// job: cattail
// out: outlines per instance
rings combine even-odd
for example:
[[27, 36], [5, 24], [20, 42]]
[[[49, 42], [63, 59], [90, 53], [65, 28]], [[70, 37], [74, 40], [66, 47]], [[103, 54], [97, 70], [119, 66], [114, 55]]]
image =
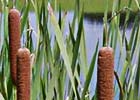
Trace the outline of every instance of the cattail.
[[104, 47], [100, 49], [98, 57], [98, 66], [97, 71], [98, 69], [97, 76], [97, 96], [98, 100], [114, 100], [114, 91], [113, 87], [114, 75], [113, 77], [114, 73], [114, 62], [113, 49], [109, 47]]
[[30, 100], [30, 51], [26, 48], [21, 48], [18, 50], [17, 59], [17, 100]]
[[8, 19], [9, 23], [9, 47], [10, 61], [10, 71], [12, 80], [15, 85], [16, 85], [16, 77], [17, 79], [16, 72], [17, 68], [16, 61], [17, 52], [20, 47], [20, 16], [19, 11], [15, 9], [11, 9], [9, 13]]

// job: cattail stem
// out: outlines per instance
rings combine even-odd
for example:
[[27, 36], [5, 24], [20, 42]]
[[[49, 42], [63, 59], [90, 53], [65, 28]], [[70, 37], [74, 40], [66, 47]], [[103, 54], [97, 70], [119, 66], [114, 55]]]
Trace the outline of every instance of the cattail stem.
[[8, 18], [9, 24], [8, 22], [9, 26], [9, 48], [10, 62], [10, 71], [12, 80], [15, 85], [16, 85], [16, 77], [17, 79], [16, 72], [17, 68], [16, 61], [17, 52], [20, 47], [20, 15], [19, 11], [15, 9], [11, 9], [9, 13]]
[[114, 62], [113, 49], [109, 47], [104, 47], [100, 49], [98, 57], [98, 65], [97, 80], [97, 96], [98, 100], [114, 100], [114, 90], [113, 86], [114, 76]]
[[26, 48], [21, 48], [18, 50], [17, 59], [17, 100], [30, 100], [30, 82], [31, 84], [30, 79], [30, 51]]

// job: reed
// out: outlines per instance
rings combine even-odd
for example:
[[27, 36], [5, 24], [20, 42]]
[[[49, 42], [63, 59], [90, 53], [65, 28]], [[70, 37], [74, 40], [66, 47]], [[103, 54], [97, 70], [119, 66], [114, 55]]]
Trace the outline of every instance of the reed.
[[31, 86], [30, 81], [30, 51], [26, 48], [21, 48], [18, 50], [17, 59], [17, 100], [30, 100], [30, 84]]
[[97, 80], [97, 96], [98, 100], [114, 100], [114, 88], [113, 90], [114, 83], [113, 85], [114, 77], [114, 62], [113, 49], [109, 47], [104, 47], [100, 49], [98, 57], [98, 65]]
[[[25, 100], [23, 99], [30, 100], [28, 99], [35, 100], [39, 99], [42, 100], [100, 100], [104, 99], [111, 100], [140, 100], [140, 61], [140, 48], [139, 44], [140, 40], [139, 19], [139, 13], [137, 13], [131, 28], [130, 26], [128, 31], [127, 29], [129, 20], [131, 17], [131, 12], [135, 11], [134, 7], [140, 9], [139, 4], [139, 0], [119, 0], [114, 0], [110, 2], [110, 0], [105, 0], [101, 3], [99, 3], [103, 0], [94, 0], [92, 3], [92, 0], [76, 0], [72, 2], [72, 0], [64, 0], [60, 1], [56, 0], [26, 0], [22, 1], [16, 0], [13, 5], [16, 9], [11, 9], [9, 13], [9, 11], [11, 0], [0, 0], [1, 5], [0, 24], [0, 95], [6, 100]], [[99, 12], [100, 5], [97, 8], [97, 4], [103, 4], [101, 12], [104, 12], [104, 16], [102, 25], [103, 33], [99, 33], [101, 37], [97, 40], [95, 38], [95, 45], [91, 45], [93, 53], [88, 52], [89, 48], [85, 48], [92, 44], [85, 45], [90, 42], [87, 41], [88, 37], [87, 24], [85, 24], [84, 15], [81, 13], [87, 11], [86, 8], [90, 9], [94, 12]], [[66, 10], [65, 6], [67, 7], [72, 4], [75, 9], [71, 12], [74, 13], [72, 20], [67, 22], [67, 17], [69, 20], [69, 10], [67, 13], [61, 12], [61, 8]], [[124, 25], [120, 28], [121, 15], [120, 11], [126, 11], [126, 16]], [[20, 35], [21, 37], [21, 43], [32, 52], [33, 55], [29, 57], [29, 52], [27, 49], [23, 48], [20, 49], [17, 56], [18, 49], [20, 48]], [[62, 4], [58, 11], [58, 6], [54, 9], [52, 9], [56, 6], [52, 3], [55, 2]], [[104, 44], [110, 46], [110, 47], [104, 47], [99, 51], [100, 44]], [[30, 65], [29, 61], [27, 61], [31, 59], [32, 65], [32, 74], [29, 70]], [[111, 11], [112, 17], [108, 20], [108, 11]], [[47, 10], [49, 8], [50, 6], [53, 12], [49, 14]], [[17, 10], [16, 11], [17, 8], [22, 12], [21, 16]], [[116, 78], [113, 78], [113, 69], [115, 69], [114, 73]], [[81, 1], [85, 1], [83, 8]], [[98, 81], [96, 83], [96, 76], [98, 75]], [[29, 72], [31, 75], [31, 84], [29, 79], [30, 77]], [[115, 65], [112, 64], [115, 57]], [[97, 66], [98, 67], [98, 74], [96, 72]], [[69, 25], [69, 29], [64, 29]], [[16, 88], [12, 84], [13, 82], [16, 86]], [[122, 6], [124, 1], [125, 5], [126, 6]], [[59, 13], [58, 18], [55, 16]], [[86, 3], [91, 4], [86, 6]], [[93, 40], [94, 38], [94, 30], [93, 33]], [[98, 56], [98, 50], [99, 52], [99, 59]], [[114, 50], [114, 59], [113, 56], [113, 52]], [[10, 43], [8, 45], [8, 39]], [[11, 74], [9, 73], [11, 68]], [[28, 58], [25, 59], [26, 55]], [[93, 2], [95, 6], [92, 5]], [[30, 16], [33, 14], [35, 16]], [[99, 64], [96, 66], [97, 62]]]
[[17, 68], [16, 61], [17, 52], [20, 47], [20, 15], [19, 11], [15, 9], [11, 9], [9, 12], [8, 18], [9, 30], [9, 48], [10, 62], [10, 67], [11, 77], [14, 84], [16, 85], [16, 77], [17, 77], [16, 75], [17, 71], [16, 73]]

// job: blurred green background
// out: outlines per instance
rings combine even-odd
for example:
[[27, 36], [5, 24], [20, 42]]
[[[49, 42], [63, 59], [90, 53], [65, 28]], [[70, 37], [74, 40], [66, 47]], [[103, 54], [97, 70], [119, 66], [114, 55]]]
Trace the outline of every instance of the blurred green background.
[[[84, 5], [84, 12], [89, 13], [104, 13], [107, 3], [106, 0], [80, 0], [80, 4], [83, 5]], [[75, 4], [75, 0], [57, 0], [57, 7], [60, 7], [58, 6], [60, 3], [62, 10], [66, 11], [70, 10], [68, 11], [74, 10]], [[112, 10], [112, 8], [114, 0], [109, 0], [108, 4], [109, 8], [108, 6], [108, 11], [111, 12]], [[120, 4], [121, 8], [122, 8], [128, 5], [128, 0], [119, 0], [121, 1], [121, 6]], [[19, 0], [19, 1], [17, 0], [18, 5], [17, 3], [18, 10], [19, 8], [20, 10], [23, 5], [24, 3], [24, 0]], [[131, 8], [134, 10], [137, 10], [136, 3], [135, 5], [135, 0], [132, 0]], [[49, 0], [52, 4], [53, 5], [55, 0]], [[10, 0], [9, 3], [10, 7], [12, 3], [12, 0]], [[0, 3], [0, 7], [2, 6]], [[140, 1], [140, 0], [137, 0], [139, 1]]]

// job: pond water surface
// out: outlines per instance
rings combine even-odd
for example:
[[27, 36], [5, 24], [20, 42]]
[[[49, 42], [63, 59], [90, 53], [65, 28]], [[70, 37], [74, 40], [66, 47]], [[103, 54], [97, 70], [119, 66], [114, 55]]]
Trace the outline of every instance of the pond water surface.
[[[90, 19], [92, 18], [85, 17], [84, 20], [84, 28], [85, 34], [86, 46], [87, 54], [88, 64], [90, 64], [95, 48], [97, 42], [99, 39], [99, 47], [100, 49], [102, 45], [103, 29], [103, 23], [101, 20], [100, 22], [95, 20]], [[64, 34], [68, 34], [69, 32], [69, 23], [71, 23], [73, 18], [74, 13], [72, 12], [68, 12], [66, 16], [66, 21], [64, 30]], [[93, 95], [95, 91], [95, 85], [97, 84], [95, 84], [97, 80], [97, 64], [94, 71], [94, 74], [92, 78], [92, 80], [93, 80], [95, 81], [91, 81], [90, 88], [90, 94]], [[31, 25], [36, 32], [36, 25], [35, 20], [36, 22], [35, 15], [35, 14], [31, 12], [29, 16], [31, 24]], [[119, 57], [119, 45], [117, 45], [117, 50], [115, 52], [115, 69], [117, 69]], [[129, 39], [130, 35], [130, 33], [129, 35], [131, 28], [130, 26], [126, 31], [127, 34], [126, 34]], [[51, 34], [54, 34], [53, 28], [51, 26], [50, 28]], [[58, 19], [58, 14], [56, 14], [56, 15]], [[77, 32], [77, 28], [76, 26], [76, 30]], [[81, 79], [82, 80], [83, 80], [82, 76]], [[118, 97], [117, 95], [116, 100], [117, 100], [117, 96]], [[123, 65], [118, 65], [121, 66]]]
[[[102, 45], [103, 29], [103, 22], [101, 21], [97, 21], [93, 19], [89, 18], [87, 17], [88, 16], [84, 17], [84, 27], [85, 35], [86, 45], [87, 57], [88, 65], [90, 64], [95, 48], [97, 42], [99, 39], [99, 47], [100, 49]], [[71, 23], [73, 18], [74, 13], [72, 12], [68, 12], [66, 16], [65, 24], [64, 33], [65, 34], [67, 35], [69, 32], [69, 23]], [[95, 84], [97, 80], [97, 64], [95, 67], [94, 74], [92, 78], [92, 80], [90, 86], [90, 95], [93, 95], [95, 91], [95, 85], [97, 84]], [[35, 13], [32, 12], [31, 11], [29, 15], [30, 23], [32, 27], [36, 34], [37, 29], [36, 31], [36, 20]], [[117, 45], [117, 48], [115, 52], [115, 71], [119, 65], [120, 66], [122, 67], [123, 62], [118, 65], [119, 56], [120, 48], [119, 50], [119, 45]], [[126, 30], [127, 35], [126, 33], [127, 38], [131, 37], [130, 36], [131, 26]], [[54, 32], [52, 26], [50, 26], [50, 30], [48, 30], [52, 33], [50, 34], [54, 34]], [[84, 80], [81, 76], [81, 83], [83, 84], [82, 80]], [[114, 100], [117, 100], [118, 96], [119, 95], [116, 95], [116, 99]], [[56, 15], [58, 19], [58, 14], [56, 14]], [[75, 31], [76, 32], [77, 30], [77, 26]], [[3, 35], [1, 34], [0, 34], [1, 37]], [[36, 40], [33, 41], [36, 43]], [[2, 26], [1, 29], [3, 29]], [[3, 33], [2, 30], [1, 32]], [[1, 17], [1, 13], [0, 15]]]

